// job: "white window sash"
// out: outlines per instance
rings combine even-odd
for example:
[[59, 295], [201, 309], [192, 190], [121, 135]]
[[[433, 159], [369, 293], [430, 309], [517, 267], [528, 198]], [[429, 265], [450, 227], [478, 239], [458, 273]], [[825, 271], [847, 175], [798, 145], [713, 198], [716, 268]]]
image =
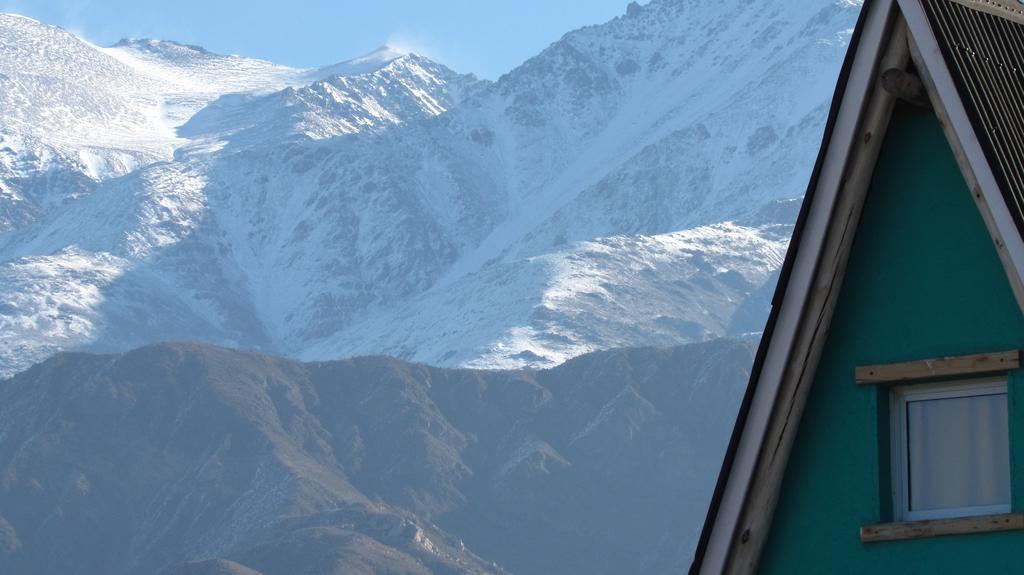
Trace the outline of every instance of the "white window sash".
[[910, 509], [909, 492], [907, 418], [907, 402], [1007, 394], [1007, 377], [994, 378], [975, 379], [953, 383], [916, 384], [897, 387], [890, 394], [891, 469], [893, 512], [895, 521], [912, 521], [1003, 514], [1011, 512], [1011, 503], [953, 508], [948, 508], [914, 511]]

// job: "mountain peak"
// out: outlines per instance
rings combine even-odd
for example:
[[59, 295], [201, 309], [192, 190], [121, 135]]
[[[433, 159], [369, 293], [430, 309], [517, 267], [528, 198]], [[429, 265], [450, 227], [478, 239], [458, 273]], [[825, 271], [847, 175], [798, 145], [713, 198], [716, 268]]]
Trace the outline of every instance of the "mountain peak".
[[336, 76], [351, 76], [372, 73], [383, 68], [393, 62], [409, 55], [409, 52], [391, 45], [385, 44], [374, 50], [359, 57], [317, 69], [315, 75], [321, 78]]
[[200, 46], [180, 43], [175, 41], [154, 39], [150, 38], [123, 38], [111, 47], [118, 48], [130, 48], [135, 50], [155, 53], [178, 52], [192, 52], [202, 54], [212, 54], [207, 50]]
[[41, 22], [33, 18], [19, 14], [11, 12], [4, 12], [0, 11], [0, 18], [4, 19], [19, 20], [24, 21], [29, 23], [33, 23], [42, 25]]
[[55, 26], [49, 25], [31, 17], [11, 12], [6, 12], [0, 11], [0, 26], [6, 27], [10, 26], [14, 26], [18, 24], [51, 28], [55, 28]]
[[70, 36], [82, 40], [79, 36], [61, 27], [48, 24], [31, 17], [15, 13], [0, 11], [0, 34], [8, 35], [12, 33], [20, 35], [25, 33], [30, 37], [36, 37], [53, 33]]
[[364, 55], [348, 61], [353, 64], [359, 63], [380, 62], [389, 62], [410, 54], [409, 51], [390, 44], [385, 44]]

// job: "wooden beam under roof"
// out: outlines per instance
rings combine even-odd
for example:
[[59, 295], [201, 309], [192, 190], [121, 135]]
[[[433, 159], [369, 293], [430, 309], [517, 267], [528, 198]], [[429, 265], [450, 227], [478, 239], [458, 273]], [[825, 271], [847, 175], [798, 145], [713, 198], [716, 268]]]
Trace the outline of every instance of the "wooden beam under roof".
[[1024, 24], [1024, 5], [1016, 0], [950, 0], [973, 9], [1010, 19], [1022, 24]]

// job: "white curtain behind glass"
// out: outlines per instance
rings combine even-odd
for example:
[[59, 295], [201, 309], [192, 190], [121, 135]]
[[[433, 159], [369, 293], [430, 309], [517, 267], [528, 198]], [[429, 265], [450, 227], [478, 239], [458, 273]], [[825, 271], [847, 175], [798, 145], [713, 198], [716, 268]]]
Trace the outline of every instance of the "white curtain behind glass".
[[910, 511], [916, 511], [1008, 504], [1010, 500], [1010, 484], [1007, 403], [1007, 394], [912, 401], [907, 402], [907, 430], [909, 458]]

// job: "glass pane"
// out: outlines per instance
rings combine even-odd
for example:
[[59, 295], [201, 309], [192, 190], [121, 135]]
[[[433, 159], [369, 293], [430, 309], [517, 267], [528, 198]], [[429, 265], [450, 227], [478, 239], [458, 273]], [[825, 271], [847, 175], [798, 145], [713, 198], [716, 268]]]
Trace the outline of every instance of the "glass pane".
[[911, 401], [907, 402], [907, 426], [909, 459], [910, 510], [917, 511], [1007, 504], [1010, 500], [1007, 394], [1003, 394]]

